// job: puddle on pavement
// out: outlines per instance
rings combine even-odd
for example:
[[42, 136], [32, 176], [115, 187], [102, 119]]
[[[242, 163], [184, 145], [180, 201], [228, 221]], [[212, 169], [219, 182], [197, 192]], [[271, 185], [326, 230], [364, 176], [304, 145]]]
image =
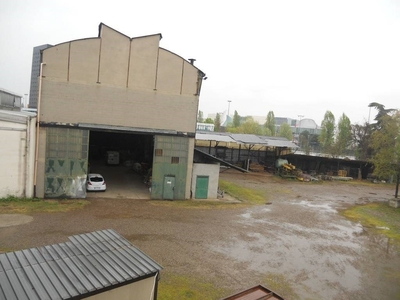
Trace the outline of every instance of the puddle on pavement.
[[[332, 219], [307, 227], [299, 224], [274, 220], [274, 208], [263, 209], [257, 208], [252, 208], [240, 215], [237, 222], [244, 225], [247, 229], [247, 234], [243, 236], [234, 236], [227, 242], [212, 246], [213, 250], [223, 254], [239, 262], [245, 263], [249, 269], [265, 274], [271, 273], [276, 274], [283, 274], [297, 289], [301, 299], [308, 298], [312, 295], [318, 295], [325, 299], [330, 299], [334, 298], [344, 291], [348, 293], [357, 293], [365, 288], [365, 284], [362, 282], [365, 269], [362, 264], [371, 258], [371, 250], [369, 238], [363, 234], [365, 229], [359, 224], [353, 223], [339, 216], [330, 205], [323, 203], [311, 203], [306, 200], [284, 205], [298, 205], [331, 215]], [[373, 250], [378, 256], [386, 251], [385, 242], [381, 242], [382, 246]], [[394, 253], [396, 265], [400, 263], [400, 255], [395, 249]], [[302, 289], [298, 290], [299, 285]]]
[[294, 205], [298, 205], [314, 209], [318, 209], [320, 212], [337, 213], [336, 209], [332, 208], [328, 203], [315, 204], [315, 203], [303, 200], [301, 200], [303, 201], [291, 203]]

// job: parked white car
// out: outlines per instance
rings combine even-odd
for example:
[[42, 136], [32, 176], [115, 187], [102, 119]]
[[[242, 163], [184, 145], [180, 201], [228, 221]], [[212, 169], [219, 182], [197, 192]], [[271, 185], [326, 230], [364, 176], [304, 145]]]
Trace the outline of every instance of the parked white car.
[[92, 173], [87, 175], [87, 179], [86, 186], [87, 191], [106, 191], [106, 183], [102, 175]]

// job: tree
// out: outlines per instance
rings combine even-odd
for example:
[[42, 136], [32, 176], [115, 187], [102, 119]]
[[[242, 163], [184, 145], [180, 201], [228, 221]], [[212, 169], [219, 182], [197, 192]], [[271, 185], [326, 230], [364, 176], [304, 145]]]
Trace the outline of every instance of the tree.
[[279, 134], [280, 137], [284, 137], [291, 141], [293, 140], [293, 135], [292, 130], [289, 124], [287, 123], [282, 123], [284, 124], [280, 125]]
[[331, 111], [326, 111], [323, 121], [321, 123], [321, 133], [319, 137], [319, 141], [324, 152], [330, 153], [334, 140], [335, 122], [335, 118]]
[[271, 136], [275, 136], [276, 132], [275, 125], [275, 119], [273, 111], [269, 111], [266, 119], [265, 126], [265, 127], [269, 129], [271, 133]]
[[308, 130], [305, 130], [301, 132], [299, 136], [299, 145], [302, 150], [307, 154], [305, 155], [309, 155], [311, 151], [310, 140], [310, 134]]
[[308, 138], [308, 140], [309, 146], [311, 151], [318, 151], [319, 153], [320, 146], [319, 139], [318, 141], [319, 135], [315, 134], [310, 134]]
[[371, 162], [374, 164], [374, 169], [373, 174], [381, 178], [389, 178], [393, 175], [396, 179], [396, 185], [395, 198], [397, 198], [400, 180], [400, 113], [399, 111], [392, 116], [388, 115], [380, 116], [378, 120], [380, 126], [380, 130], [376, 130], [372, 133], [371, 140], [371, 146], [374, 152]]
[[197, 122], [202, 123], [204, 122], [203, 113], [201, 110], [199, 110], [197, 120]]
[[343, 113], [338, 122], [337, 131], [338, 129], [336, 141], [334, 147], [334, 153], [338, 156], [345, 154], [345, 153], [347, 149], [350, 145], [352, 140], [352, 131], [350, 119]]
[[266, 130], [255, 121], [252, 117], [248, 116], [249, 117], [246, 117], [244, 122], [238, 127], [229, 126], [227, 127], [227, 131], [233, 133], [253, 134], [260, 135], [264, 135], [266, 134]]
[[375, 123], [364, 122], [364, 124], [356, 124], [352, 125], [352, 142], [355, 149], [355, 155], [358, 159], [363, 160], [371, 159], [373, 150], [371, 147], [371, 136], [373, 132], [380, 129], [383, 116], [387, 116], [397, 110], [393, 109], [385, 109], [385, 106], [377, 102], [373, 102], [368, 105], [368, 107], [377, 109], [377, 113], [374, 119]]
[[217, 132], [219, 132], [221, 128], [221, 120], [220, 115], [221, 114], [217, 113], [215, 118], [214, 121], [214, 126], [215, 124], [214, 130]]
[[235, 110], [233, 118], [233, 127], [237, 128], [238, 127], [240, 126], [240, 122], [241, 120], [240, 116], [236, 110]]
[[370, 158], [372, 154], [372, 150], [370, 146], [371, 128], [371, 127], [366, 121], [364, 124], [360, 125], [361, 124], [356, 124], [352, 125], [352, 142], [353, 146], [355, 149], [355, 154], [356, 158], [362, 160], [366, 160]]
[[251, 117], [246, 117], [246, 119], [244, 123], [242, 123], [240, 127], [241, 129], [239, 133], [263, 135], [264, 132], [263, 132], [262, 128], [259, 123], [258, 123]]
[[395, 109], [385, 109], [385, 106], [381, 104], [376, 102], [372, 102], [367, 106], [371, 108], [372, 107], [379, 111], [377, 113], [377, 114], [374, 119], [377, 122], [372, 124], [371, 125], [373, 129], [373, 130], [378, 129], [380, 128], [382, 120], [384, 116], [388, 116], [391, 113], [395, 111]]
[[213, 124], [214, 124], [214, 120], [211, 118], [207, 118], [204, 122], [204, 123]]

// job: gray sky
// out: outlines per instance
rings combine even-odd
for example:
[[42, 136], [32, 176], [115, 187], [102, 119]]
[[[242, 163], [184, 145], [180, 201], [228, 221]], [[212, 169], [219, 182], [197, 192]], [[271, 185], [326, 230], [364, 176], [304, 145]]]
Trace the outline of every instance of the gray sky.
[[[195, 65], [207, 74], [208, 79], [204, 81], [200, 98], [200, 108], [205, 114], [227, 111], [231, 99], [230, 112], [238, 111], [239, 115], [267, 116], [268, 111], [274, 111], [275, 117], [286, 117], [297, 119], [299, 115], [313, 119], [320, 125], [326, 110], [332, 111], [337, 121], [344, 112], [354, 124], [368, 120], [369, 112], [368, 104], [375, 101], [383, 104], [388, 108], [400, 108], [400, 0], [385, 0], [285, 1], [241, 1], [205, 0], [201, 1], [169, 0], [124, 1], [60, 0], [1, 0], [0, 5], [0, 87], [22, 95], [29, 93], [32, 52], [33, 47], [43, 44], [57, 44], [71, 40], [98, 36], [98, 23], [102, 22], [130, 37], [160, 33], [164, 36], [159, 45], [187, 59], [196, 58]], [[376, 114], [372, 109], [371, 120]]]

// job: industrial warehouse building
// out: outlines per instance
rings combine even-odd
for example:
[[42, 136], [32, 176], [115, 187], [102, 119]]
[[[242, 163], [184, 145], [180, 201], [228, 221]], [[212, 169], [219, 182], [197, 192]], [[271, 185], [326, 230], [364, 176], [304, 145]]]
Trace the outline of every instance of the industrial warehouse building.
[[22, 104], [22, 96], [18, 94], [14, 93], [3, 88], [0, 88], [0, 109], [3, 110], [9, 110], [18, 111], [23, 107]]
[[109, 150], [119, 151], [126, 160], [138, 161], [152, 167], [151, 199], [190, 199], [191, 190], [196, 122], [201, 86], [205, 74], [193, 65], [193, 60], [189, 61], [159, 46], [161, 34], [131, 38], [101, 23], [99, 27], [98, 37], [71, 41], [46, 48], [42, 51], [37, 103], [38, 103], [38, 124], [37, 137], [38, 149], [36, 161], [35, 196], [43, 198], [86, 198], [86, 176], [89, 170], [93, 171], [96, 163], [95, 159], [103, 157], [104, 153]]

